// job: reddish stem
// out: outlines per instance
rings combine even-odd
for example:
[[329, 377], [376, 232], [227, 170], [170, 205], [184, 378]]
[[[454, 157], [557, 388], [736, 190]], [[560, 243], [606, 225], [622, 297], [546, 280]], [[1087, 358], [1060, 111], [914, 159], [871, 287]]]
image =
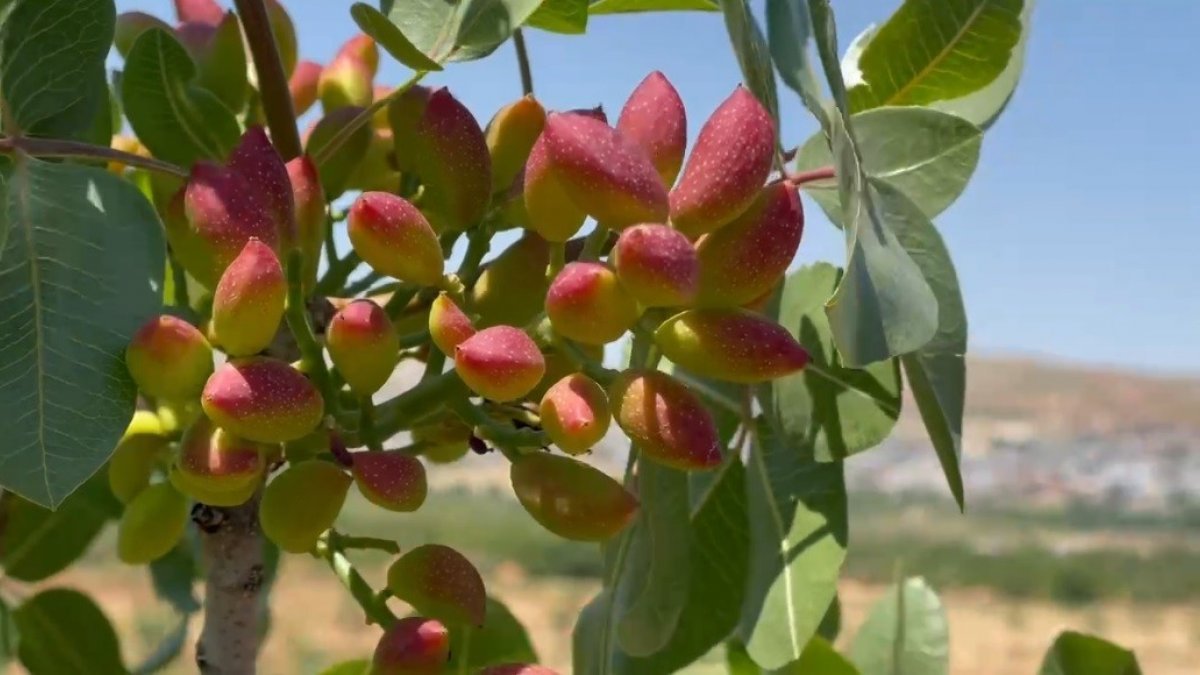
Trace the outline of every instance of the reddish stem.
[[834, 166], [830, 165], [816, 169], [788, 174], [785, 178], [787, 182], [794, 186], [799, 187], [807, 183], [832, 179], [836, 177]]

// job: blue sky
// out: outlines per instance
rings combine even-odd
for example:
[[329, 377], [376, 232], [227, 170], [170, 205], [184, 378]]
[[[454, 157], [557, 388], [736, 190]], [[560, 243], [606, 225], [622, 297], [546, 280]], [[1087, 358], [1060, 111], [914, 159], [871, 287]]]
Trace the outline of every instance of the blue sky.
[[[1187, 0], [1157, 0], [1151, 3], [1069, 0], [1042, 1], [1036, 9], [1024, 76], [1014, 102], [985, 138], [980, 166], [965, 195], [937, 221], [955, 259], [967, 304], [974, 353], [1013, 353], [1171, 373], [1200, 374], [1200, 175], [1194, 165], [1200, 158], [1200, 88], [1188, 73], [1200, 56], [1194, 28], [1200, 25], [1200, 4]], [[661, 69], [678, 88], [688, 108], [690, 135], [741, 79], [719, 14], [678, 13], [594, 17], [585, 36], [556, 36], [532, 30], [527, 36], [537, 95], [549, 109], [601, 105], [615, 115], [629, 92], [649, 70]], [[507, 44], [483, 61], [451, 65], [425, 82], [447, 86], [485, 122], [497, 108], [521, 94], [512, 46]], [[285, 0], [297, 25], [303, 56], [324, 63], [356, 28], [348, 13], [349, 0]], [[885, 19], [901, 0], [834, 0], [842, 48], [868, 24]], [[812, 202], [806, 202], [807, 223], [800, 261], [842, 260], [842, 239]], [[788, 89], [781, 89], [784, 143], [797, 144], [816, 131], [815, 124]], [[118, 10], [141, 9], [172, 18], [170, 0], [117, 0]], [[409, 72], [383, 55], [380, 83], [399, 84]]]

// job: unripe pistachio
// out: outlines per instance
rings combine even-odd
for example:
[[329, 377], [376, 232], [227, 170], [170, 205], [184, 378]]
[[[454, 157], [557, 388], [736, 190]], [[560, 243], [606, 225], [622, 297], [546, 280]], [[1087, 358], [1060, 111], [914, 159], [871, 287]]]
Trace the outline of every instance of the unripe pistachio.
[[295, 209], [291, 183], [286, 165], [270, 141], [262, 125], [255, 125], [248, 128], [231, 154], [227, 163], [229, 169], [240, 174], [259, 199], [268, 209], [282, 247], [291, 247], [295, 239]]
[[346, 42], [340, 50], [321, 73], [318, 86], [318, 95], [326, 113], [348, 106], [365, 107], [372, 103], [373, 91], [372, 83], [378, 63], [378, 51], [373, 40], [364, 35], [359, 35]]
[[316, 101], [318, 97], [318, 84], [323, 69], [321, 65], [315, 62], [307, 60], [299, 61], [289, 79], [289, 90], [292, 100], [294, 113], [299, 116], [305, 113]]
[[[353, 131], [331, 155], [324, 158], [317, 166], [321, 184], [327, 199], [334, 199], [344, 193], [348, 181], [358, 167], [359, 162], [368, 149], [372, 138], [372, 131], [368, 125], [362, 125]], [[314, 158], [322, 156], [323, 148], [346, 126], [362, 112], [364, 108], [354, 106], [339, 108], [328, 113], [313, 125], [306, 135], [305, 144], [305, 152]]]
[[581, 209], [607, 227], [618, 229], [640, 222], [663, 222], [669, 213], [668, 197], [665, 185], [644, 150], [601, 121], [587, 115], [568, 113], [551, 113], [547, 118], [542, 136], [553, 174], [571, 200]]
[[612, 257], [617, 276], [624, 288], [644, 307], [667, 307], [690, 305], [695, 299], [699, 288], [700, 268], [696, 252], [691, 242], [680, 232], [664, 225], [642, 224], [626, 228], [621, 234], [615, 246]]
[[617, 534], [632, 522], [639, 507], [638, 500], [615, 480], [592, 466], [574, 459], [535, 451], [520, 457], [511, 464], [510, 477], [513, 489], [522, 506], [539, 524], [558, 536], [579, 541], [604, 541]]
[[354, 249], [366, 263], [378, 272], [401, 280], [433, 287], [441, 282], [444, 268], [441, 248], [436, 234], [419, 210], [406, 200], [390, 193], [369, 192], [360, 195], [351, 207], [348, 220], [348, 234]]
[[340, 467], [330, 462], [313, 460], [290, 466], [270, 482], [264, 490], [259, 517], [264, 535], [286, 552], [303, 553], [310, 551], [321, 534], [332, 526], [342, 508], [352, 480]]
[[216, 425], [237, 436], [264, 443], [280, 443], [301, 438], [315, 429], [320, 422], [324, 411], [324, 402], [319, 391], [305, 376], [286, 362], [266, 357], [250, 357], [230, 361], [222, 365], [209, 379], [204, 388], [201, 401], [205, 413]]
[[169, 33], [173, 31], [167, 23], [156, 17], [140, 11], [121, 12], [116, 18], [113, 43], [122, 59], [126, 56], [141, 33], [150, 28], [157, 28]]
[[401, 182], [401, 173], [394, 167], [393, 154], [394, 145], [390, 130], [374, 130], [365, 154], [361, 157], [359, 163], [347, 180], [347, 189], [351, 190], [388, 192], [396, 190]]
[[370, 675], [438, 675], [444, 671], [449, 657], [450, 641], [448, 629], [438, 621], [421, 617], [406, 617], [397, 621], [386, 629], [375, 649], [370, 670]]
[[703, 306], [730, 307], [743, 305], [769, 292], [785, 274], [799, 246], [803, 230], [803, 215], [800, 201], [793, 187], [781, 182], [765, 187], [752, 205], [732, 222], [716, 231], [701, 237], [696, 244], [700, 273], [698, 304]]
[[453, 357], [456, 347], [476, 332], [469, 317], [462, 311], [446, 293], [442, 292], [431, 304], [428, 323], [428, 328], [433, 342], [445, 355]]
[[227, 508], [245, 504], [255, 493], [259, 488], [259, 483], [249, 483], [240, 488], [232, 490], [212, 490], [207, 488], [201, 483], [194, 482], [180, 470], [177, 462], [169, 467], [168, 481], [179, 492], [202, 504], [209, 506]]
[[253, 236], [275, 248], [278, 244], [278, 233], [270, 212], [253, 186], [238, 172], [202, 161], [193, 166], [191, 177], [184, 190], [182, 219], [164, 218], [164, 224], [172, 250], [187, 272], [207, 288], [213, 288], [223, 272]]
[[289, 161], [286, 166], [291, 186], [294, 205], [296, 229], [296, 242], [302, 254], [304, 292], [309, 292], [316, 284], [321, 251], [327, 227], [325, 196], [316, 166], [309, 155], [305, 154]]
[[369, 396], [379, 390], [387, 381], [399, 361], [399, 341], [394, 327], [381, 306], [368, 299], [357, 299], [346, 305], [334, 315], [327, 329], [326, 342], [332, 361], [351, 389], [360, 396]]
[[487, 597], [483, 580], [474, 565], [454, 548], [438, 544], [426, 544], [410, 550], [393, 562], [387, 573], [387, 588], [395, 597], [409, 604], [419, 613], [453, 624], [467, 623], [478, 628], [484, 624]]
[[521, 330], [510, 326], [495, 326], [480, 331], [457, 346], [454, 353], [455, 369], [465, 384], [474, 392], [485, 398], [500, 402], [511, 401], [525, 397], [538, 383], [546, 371], [544, 359], [534, 341]]
[[674, 182], [682, 165], [686, 148], [687, 136], [686, 114], [683, 102], [675, 88], [660, 71], [654, 71], [643, 80], [628, 98], [619, 116], [616, 128], [624, 137], [643, 148], [652, 161], [664, 184], [669, 186]]
[[543, 428], [552, 441], [567, 454], [578, 455], [588, 451], [605, 436], [612, 420], [606, 392], [600, 385], [585, 375], [576, 373], [564, 377], [547, 391], [540, 404], [540, 417]]
[[122, 504], [127, 504], [148, 486], [156, 464], [168, 449], [168, 441], [158, 417], [149, 411], [140, 410], [135, 413], [122, 438], [118, 443], [108, 464], [107, 475], [110, 491]]
[[447, 464], [456, 461], [465, 455], [469, 448], [468, 442], [472, 435], [472, 429], [453, 413], [447, 413], [429, 422], [414, 427], [411, 432], [414, 441], [423, 444], [421, 455], [434, 464]]
[[748, 89], [740, 86], [723, 102], [703, 125], [677, 185], [671, 194], [671, 225], [693, 238], [715, 230], [737, 217], [754, 201], [770, 171], [776, 146], [776, 131], [769, 113]]
[[360, 492], [372, 503], [390, 511], [403, 512], [416, 511], [424, 502], [428, 492], [425, 467], [417, 458], [399, 451], [383, 451], [379, 452], [358, 452], [353, 455], [352, 474]]
[[397, 167], [404, 172], [413, 172], [417, 171], [418, 139], [418, 125], [422, 118], [432, 92], [429, 88], [419, 85], [414, 85], [394, 99], [387, 107], [389, 125], [393, 133], [393, 140], [395, 144], [395, 156]]
[[167, 554], [183, 536], [188, 519], [188, 502], [170, 483], [158, 483], [143, 490], [127, 505], [119, 523], [117, 547], [118, 557], [127, 564], [147, 564]]
[[214, 366], [211, 346], [199, 330], [181, 318], [169, 315], [160, 315], [149, 320], [135, 333], [125, 353], [126, 365], [139, 390], [151, 397], [178, 400], [193, 398], [202, 390]]
[[602, 263], [588, 262], [573, 262], [567, 264], [551, 283], [546, 295], [545, 310], [556, 332], [569, 339], [588, 344], [604, 344], [616, 340], [635, 324], [640, 312], [634, 299], [624, 288], [613, 271]]
[[581, 228], [587, 217], [585, 210], [575, 203], [564, 187], [552, 164], [543, 135], [539, 137], [532, 147], [520, 178], [522, 186], [522, 213], [517, 216], [524, 226], [536, 233], [546, 240], [560, 243], [569, 240]]
[[287, 293], [287, 282], [279, 260], [273, 249], [256, 238], [251, 238], [238, 256], [224, 271], [213, 293], [211, 333], [216, 343], [230, 356], [246, 356], [258, 353], [268, 347], [278, 331], [284, 312]]
[[524, 167], [534, 144], [541, 133], [545, 123], [545, 110], [531, 94], [526, 96], [500, 109], [488, 124], [485, 134], [492, 165], [492, 192], [497, 193], [508, 189]]
[[222, 19], [225, 12], [215, 0], [174, 0], [177, 17], [181, 23], [197, 22], [202, 24], [217, 25]]
[[203, 495], [214, 492], [223, 493], [245, 493], [248, 486], [258, 486], [266, 468], [264, 453], [266, 449], [264, 445], [240, 438], [214, 426], [205, 418], [201, 418], [188, 429], [180, 443], [176, 466], [183, 479], [179, 485], [186, 487], [195, 486], [197, 493], [181, 488], [182, 492], [199, 501], [203, 501]]
[[715, 468], [721, 461], [718, 434], [712, 417], [701, 401], [684, 385], [669, 375], [657, 371], [632, 370], [621, 373], [610, 385], [608, 391], [615, 421], [646, 457], [661, 464], [682, 470], [699, 470]]
[[479, 316], [478, 327], [483, 328], [498, 325], [524, 326], [542, 311], [549, 283], [545, 273], [549, 260], [549, 251], [546, 241], [536, 234], [527, 234], [511, 245], [487, 265], [477, 280], [472, 290], [472, 307]]
[[802, 369], [809, 362], [809, 355], [785, 328], [761, 315], [741, 309], [695, 309], [678, 314], [662, 324], [655, 333], [655, 341], [665, 356], [677, 365], [704, 377], [746, 384], [755, 384], [784, 376]]
[[483, 219], [490, 198], [492, 181], [490, 156], [482, 130], [470, 111], [444, 87], [431, 92], [416, 125], [415, 168], [425, 189], [423, 206], [437, 230], [461, 230], [475, 225]]

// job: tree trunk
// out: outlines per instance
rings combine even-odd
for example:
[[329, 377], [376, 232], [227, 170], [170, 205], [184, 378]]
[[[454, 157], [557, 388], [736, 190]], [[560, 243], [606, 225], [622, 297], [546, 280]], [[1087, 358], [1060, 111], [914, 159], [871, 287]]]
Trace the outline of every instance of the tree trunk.
[[261, 491], [249, 501], [237, 507], [223, 508], [197, 504], [193, 511], [193, 519], [201, 533], [206, 576], [204, 625], [197, 645], [195, 658], [199, 671], [207, 675], [254, 675], [261, 633], [260, 622], [260, 594], [264, 581], [264, 542], [257, 518]]

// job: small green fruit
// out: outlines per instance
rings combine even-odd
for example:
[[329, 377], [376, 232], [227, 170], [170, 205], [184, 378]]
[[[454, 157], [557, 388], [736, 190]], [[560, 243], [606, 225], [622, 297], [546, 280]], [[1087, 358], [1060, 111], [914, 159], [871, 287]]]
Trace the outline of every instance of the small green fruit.
[[545, 362], [537, 346], [529, 336], [519, 329], [509, 326], [495, 326], [481, 331], [459, 344], [455, 351], [455, 369], [465, 384], [474, 392], [485, 398], [500, 402], [516, 400], [526, 396], [538, 383], [545, 373]]
[[401, 197], [385, 192], [369, 192], [361, 194], [351, 207], [348, 219], [348, 234], [355, 251], [375, 272], [425, 286], [435, 286], [441, 283], [444, 267], [444, 261], [437, 235], [418, 209]]
[[399, 512], [413, 512], [420, 508], [427, 496], [428, 488], [424, 465], [416, 458], [403, 452], [384, 451], [380, 452], [358, 452], [353, 455], [352, 473], [359, 490], [370, 502], [387, 510]]
[[371, 665], [370, 675], [438, 675], [444, 671], [450, 656], [450, 641], [448, 629], [438, 621], [421, 617], [404, 617], [386, 629], [375, 649]]
[[567, 376], [552, 386], [540, 401], [540, 416], [543, 428], [552, 441], [567, 454], [578, 455], [588, 451], [605, 436], [610, 425], [611, 417], [606, 392], [597, 382], [580, 373]]
[[351, 389], [360, 396], [368, 396], [375, 393], [387, 382], [399, 360], [399, 340], [394, 327], [381, 306], [368, 299], [357, 299], [346, 305], [334, 315], [327, 330], [326, 342], [332, 361]]
[[758, 384], [802, 370], [809, 361], [808, 353], [785, 328], [759, 314], [739, 309], [695, 309], [678, 314], [662, 324], [653, 337], [665, 356], [680, 367], [705, 377], [744, 384]]
[[126, 365], [139, 390], [151, 397], [173, 400], [186, 400], [196, 397], [203, 389], [206, 381], [213, 371], [213, 356], [211, 346], [199, 330], [181, 318], [169, 315], [162, 315], [150, 319], [135, 334], [125, 354]]
[[475, 334], [475, 329], [470, 319], [454, 302], [444, 291], [432, 302], [429, 315], [428, 328], [434, 344], [446, 355], [452, 357], [457, 346]]
[[278, 331], [284, 313], [287, 291], [287, 282], [280, 261], [272, 248], [252, 236], [240, 253], [222, 274], [213, 295], [211, 332], [216, 343], [230, 356], [248, 356], [258, 353], [270, 345]]
[[483, 580], [474, 565], [459, 552], [447, 546], [436, 544], [426, 544], [410, 550], [392, 563], [387, 572], [387, 588], [397, 598], [411, 605], [418, 612], [452, 624], [466, 623], [478, 627], [483, 625], [487, 598]]
[[337, 465], [324, 461], [314, 460], [291, 466], [271, 481], [265, 489], [260, 509], [260, 523], [264, 534], [284, 551], [303, 554], [311, 550], [322, 533], [333, 525], [344, 504], [352, 479]]
[[586, 344], [600, 345], [615, 341], [634, 325], [640, 312], [636, 302], [619, 281], [616, 274], [604, 264], [592, 262], [572, 262], [565, 266], [551, 284], [545, 299], [545, 310], [556, 333], [572, 340]]
[[714, 469], [722, 461], [717, 431], [712, 417], [701, 401], [684, 385], [666, 373], [648, 370], [630, 370], [620, 374], [609, 386], [609, 398], [615, 421], [647, 458], [682, 471]]
[[320, 422], [324, 411], [324, 402], [320, 393], [307, 377], [285, 362], [265, 357], [251, 357], [228, 361], [210, 377], [204, 388], [201, 401], [205, 413], [216, 425], [237, 436], [262, 443], [281, 443], [301, 438], [314, 430]]
[[535, 452], [522, 456], [511, 464], [510, 475], [513, 490], [525, 510], [540, 524], [552, 533], [568, 539], [582, 541], [604, 541], [619, 533], [633, 520], [639, 507], [638, 500], [615, 480], [592, 466], [574, 459], [541, 452]]
[[147, 564], [167, 554], [183, 536], [188, 519], [188, 506], [186, 498], [168, 483], [158, 483], [143, 490], [128, 504], [119, 523], [117, 548], [119, 559], [128, 564]]

